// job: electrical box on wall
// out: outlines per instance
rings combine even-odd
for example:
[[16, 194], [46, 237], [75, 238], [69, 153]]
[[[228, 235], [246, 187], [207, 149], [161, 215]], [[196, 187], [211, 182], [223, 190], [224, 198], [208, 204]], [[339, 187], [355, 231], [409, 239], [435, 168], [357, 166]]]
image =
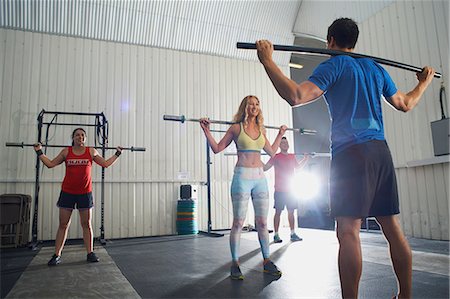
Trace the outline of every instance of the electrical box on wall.
[[433, 141], [434, 155], [437, 156], [448, 155], [450, 152], [449, 148], [450, 146], [450, 134], [449, 130], [450, 118], [444, 118], [437, 121], [431, 122], [431, 128]]
[[198, 186], [186, 184], [188, 185], [181, 185], [180, 188], [180, 199], [198, 199], [197, 191], [197, 187]]

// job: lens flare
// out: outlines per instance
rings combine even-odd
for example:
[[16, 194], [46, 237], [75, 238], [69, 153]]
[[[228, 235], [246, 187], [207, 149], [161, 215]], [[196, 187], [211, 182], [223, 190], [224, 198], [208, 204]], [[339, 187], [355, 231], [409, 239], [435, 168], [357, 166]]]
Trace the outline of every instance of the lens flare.
[[128, 100], [123, 100], [121, 103], [121, 110], [125, 112], [128, 112], [130, 108], [130, 104]]
[[304, 171], [296, 172], [291, 181], [291, 191], [294, 195], [302, 200], [308, 200], [312, 199], [319, 193], [320, 183], [319, 178], [315, 175], [309, 172]]

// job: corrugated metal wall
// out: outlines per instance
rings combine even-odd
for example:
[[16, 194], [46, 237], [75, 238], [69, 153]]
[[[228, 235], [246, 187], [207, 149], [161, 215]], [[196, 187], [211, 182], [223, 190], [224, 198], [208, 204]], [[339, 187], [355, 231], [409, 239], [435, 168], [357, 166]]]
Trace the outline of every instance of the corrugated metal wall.
[[[79, 0], [75, 1], [57, 0], [36, 1], [32, 0], [4, 0], [0, 5], [0, 27], [69, 36], [157, 47], [251, 60], [256, 60], [255, 52], [236, 49], [236, 42], [252, 42], [264, 38], [280, 44], [292, 44], [293, 40], [292, 28], [301, 1], [153, 1], [131, 0], [124, 1], [108, 0]], [[275, 60], [283, 65], [288, 65], [290, 54], [281, 52], [274, 55]]]
[[319, 1], [311, 0], [303, 0], [301, 4], [294, 28], [294, 33], [299, 34], [304, 34], [320, 38], [326, 40], [327, 27], [337, 18], [344, 17], [351, 17], [357, 22], [362, 22], [395, 1], [396, 0], [381, 0], [365, 1], [343, 0], [336, 1], [330, 0], [323, 0]]
[[[358, 51], [391, 59], [419, 66], [430, 65], [443, 74], [443, 79], [435, 79], [417, 108], [407, 114], [397, 113], [385, 106], [385, 118], [388, 123], [387, 134], [394, 149], [395, 160], [398, 165], [403, 165], [412, 160], [426, 159], [433, 156], [433, 151], [430, 127], [430, 122], [440, 119], [439, 93], [440, 83], [444, 82], [448, 91], [449, 66], [448, 61], [449, 48], [448, 29], [448, 2], [440, 1], [425, 1], [421, 2], [399, 2], [387, 8], [380, 13], [361, 24], [361, 38], [358, 46]], [[413, 73], [391, 67], [387, 67], [400, 90], [408, 91], [414, 87], [417, 81]]]
[[399, 184], [402, 227], [407, 235], [422, 238], [442, 240], [449, 240], [449, 228], [448, 224], [449, 210], [449, 162], [445, 163], [438, 163], [430, 165], [410, 167], [397, 167], [397, 177]]
[[[418, 66], [430, 65], [443, 74], [443, 79], [435, 79], [426, 92], [423, 99], [414, 110], [406, 114], [395, 111], [385, 104], [383, 109], [386, 125], [386, 137], [390, 145], [396, 166], [401, 201], [402, 223], [406, 233], [410, 236], [445, 240], [449, 239], [449, 163], [436, 158], [434, 164], [428, 164], [428, 160], [434, 156], [430, 123], [440, 119], [439, 90], [442, 81], [449, 91], [449, 30], [448, 23], [449, 5], [448, 1], [399, 1], [387, 7], [361, 24], [361, 38], [356, 51], [395, 60]], [[414, 73], [392, 68], [387, 68], [400, 90], [405, 91], [411, 90], [417, 82]], [[445, 115], [449, 116], [448, 104]]]
[[[279, 98], [260, 64], [255, 62], [132, 45], [11, 30], [0, 29], [0, 95], [0, 134], [1, 146], [0, 157], [4, 162], [0, 167], [0, 193], [33, 193], [35, 155], [31, 149], [4, 148], [4, 143], [10, 141], [34, 142], [37, 137], [36, 117], [41, 109], [53, 111], [104, 112], [110, 123], [109, 145], [142, 146], [147, 148], [146, 152], [124, 152], [117, 164], [106, 170], [105, 209], [105, 232], [107, 238], [116, 238], [170, 234], [175, 233], [176, 207], [180, 184], [188, 182], [200, 185], [206, 178], [206, 143], [199, 125], [195, 123], [182, 124], [162, 121], [163, 114], [184, 114], [189, 117], [208, 116], [215, 119], [230, 120], [241, 100], [246, 94], [256, 94], [261, 98], [267, 124], [280, 125], [284, 122], [291, 126], [291, 108]], [[213, 156], [212, 187], [213, 202], [212, 211], [213, 228], [230, 228], [231, 210], [229, 188], [235, 157], [220, 154]], [[54, 239], [58, 223], [56, 203], [64, 173], [64, 165], [53, 170], [43, 169], [39, 211], [39, 239]], [[95, 235], [99, 235], [100, 213], [100, 167], [94, 165]], [[48, 138], [52, 144], [68, 143], [73, 127], [51, 127]], [[199, 226], [206, 230], [206, 186], [199, 186]], [[75, 215], [69, 237], [81, 237], [77, 214]], [[179, 174], [189, 173], [189, 180], [178, 180]], [[48, 149], [48, 155], [53, 158], [59, 151], [55, 149]], [[88, 130], [88, 141], [93, 144], [94, 132]], [[267, 135], [272, 141], [277, 131], [271, 130]], [[73, 117], [68, 120], [84, 122], [84, 119]], [[58, 121], [66, 120], [59, 116]]]
[[[445, 240], [449, 239], [449, 158], [438, 159], [434, 157], [430, 122], [440, 119], [439, 91], [442, 81], [447, 91], [449, 90], [449, 1], [395, 1], [391, 4], [381, 2], [367, 1], [342, 10], [343, 3], [335, 2], [336, 9], [329, 9], [335, 13], [325, 28], [310, 28], [308, 20], [300, 18], [305, 12], [306, 7], [302, 4], [296, 26], [294, 31], [317, 35], [322, 38], [326, 37], [327, 28], [335, 17], [348, 16], [359, 21], [360, 35], [355, 52], [366, 54], [398, 61], [417, 66], [431, 65], [443, 74], [443, 79], [435, 79], [416, 108], [407, 114], [395, 111], [387, 105], [383, 107], [386, 137], [390, 145], [397, 171], [398, 184], [400, 189], [401, 221], [406, 233], [410, 236]], [[390, 67], [386, 67], [400, 90], [406, 92], [412, 89], [417, 81], [414, 73]], [[373, 15], [366, 14], [366, 9], [379, 5], [379, 11]], [[445, 107], [447, 116], [450, 115], [447, 103]], [[314, 19], [314, 9], [308, 17]]]
[[[337, 13], [354, 17], [360, 22], [361, 36], [356, 51], [416, 65], [431, 64], [449, 78], [448, 1], [394, 1], [330, 2], [302, 1], [298, 17], [299, 1], [20, 1], [5, 0], [0, 4], [0, 27], [7, 28], [0, 31], [0, 101], [1, 143], [8, 141], [34, 141], [36, 137], [36, 115], [43, 108], [49, 110], [105, 112], [111, 124], [110, 144], [147, 146], [147, 153], [125, 153], [117, 165], [107, 171], [106, 206], [106, 233], [108, 238], [168, 234], [174, 232], [176, 200], [180, 183], [179, 173], [190, 172], [190, 182], [199, 184], [206, 179], [205, 142], [200, 130], [195, 124], [180, 125], [161, 121], [162, 114], [184, 114], [195, 117], [206, 115], [220, 119], [229, 119], [243, 95], [254, 93], [262, 98], [267, 121], [272, 124], [281, 124], [283, 119], [291, 121], [291, 109], [279, 99], [256, 59], [254, 51], [235, 50], [235, 42], [267, 38], [279, 44], [293, 44], [292, 25], [297, 17], [293, 31], [324, 38], [328, 24]], [[438, 99], [439, 81], [435, 80], [419, 107], [407, 114], [392, 111], [385, 106], [386, 132], [398, 170], [403, 225], [408, 235], [448, 240], [448, 163], [436, 159], [435, 164], [421, 165], [420, 161], [433, 157], [429, 123], [440, 118]], [[18, 150], [3, 147], [0, 153], [3, 163], [0, 167], [0, 192], [33, 192], [35, 158], [30, 149]], [[219, 155], [213, 159], [213, 228], [229, 228], [230, 210], [228, 191], [234, 157]], [[64, 170], [44, 170], [40, 209], [40, 239], [54, 239], [58, 211], [54, 207]], [[407, 90], [415, 84], [414, 74], [388, 67], [400, 89]], [[52, 142], [67, 142], [71, 128], [59, 128], [48, 133]], [[206, 206], [203, 201], [200, 210], [200, 226], [206, 229]], [[100, 173], [97, 166], [94, 177], [96, 198], [98, 202]], [[276, 53], [277, 63], [287, 65], [289, 54]], [[69, 237], [81, 236], [76, 220]], [[161, 49], [163, 48], [206, 53], [214, 56]], [[19, 31], [9, 29], [44, 31], [52, 35]], [[96, 209], [95, 224], [98, 232], [100, 210]], [[200, 198], [206, 198], [205, 187], [199, 187]], [[231, 57], [253, 61], [235, 60], [219, 56]], [[89, 39], [66, 37], [73, 35], [81, 36]], [[94, 132], [88, 132], [91, 143]], [[57, 151], [49, 151], [49, 155], [56, 155]], [[113, 40], [119, 43], [94, 40]], [[138, 45], [156, 46], [151, 48]]]

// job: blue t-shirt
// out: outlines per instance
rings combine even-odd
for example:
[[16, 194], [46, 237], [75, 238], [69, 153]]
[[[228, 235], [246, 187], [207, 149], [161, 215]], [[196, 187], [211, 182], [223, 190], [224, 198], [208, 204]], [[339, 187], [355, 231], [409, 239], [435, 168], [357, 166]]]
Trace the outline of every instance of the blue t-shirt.
[[339, 55], [326, 60], [318, 66], [308, 80], [322, 90], [330, 112], [331, 120], [331, 147], [333, 155], [354, 144], [358, 144], [371, 140], [385, 140], [381, 104], [382, 95], [386, 98], [393, 96], [397, 91], [395, 84], [384, 68], [371, 59], [367, 58], [354, 58], [347, 55]]

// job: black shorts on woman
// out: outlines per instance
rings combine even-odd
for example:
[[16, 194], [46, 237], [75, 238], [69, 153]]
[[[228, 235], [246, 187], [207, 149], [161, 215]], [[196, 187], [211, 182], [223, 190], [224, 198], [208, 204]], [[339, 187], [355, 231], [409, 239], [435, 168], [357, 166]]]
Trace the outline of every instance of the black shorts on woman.
[[396, 176], [391, 154], [386, 141], [382, 140], [372, 140], [362, 143], [353, 145], [334, 155], [331, 162], [330, 183], [331, 215], [334, 217], [355, 217], [359, 218], [379, 216], [386, 216], [399, 214], [399, 203]]
[[88, 209], [92, 208], [94, 206], [92, 192], [91, 192], [84, 194], [73, 194], [62, 191], [61, 190], [60, 195], [57, 203], [57, 207], [67, 209], [71, 209], [71, 210], [75, 209], [75, 208], [79, 210]]

